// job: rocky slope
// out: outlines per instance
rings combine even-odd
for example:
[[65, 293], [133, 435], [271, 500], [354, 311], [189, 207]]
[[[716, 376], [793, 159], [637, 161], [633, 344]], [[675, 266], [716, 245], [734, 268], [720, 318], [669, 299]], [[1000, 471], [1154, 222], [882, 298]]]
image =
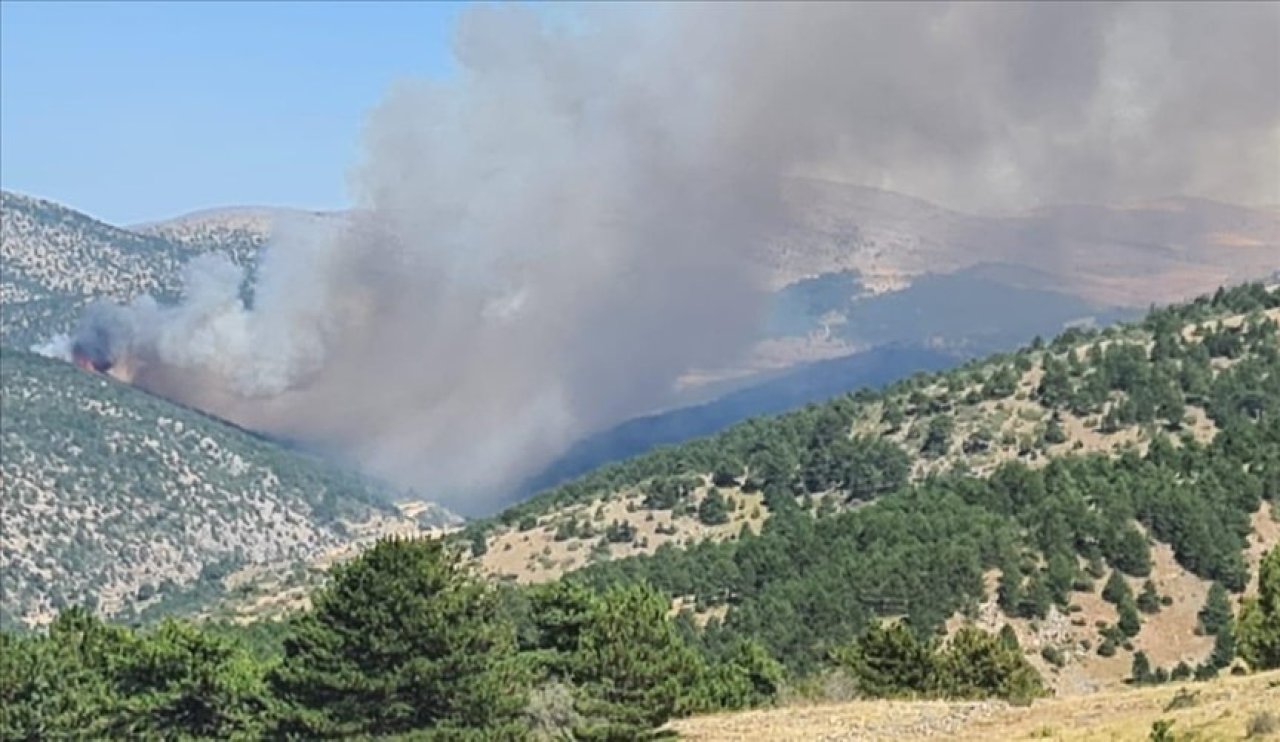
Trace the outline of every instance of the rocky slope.
[[[389, 504], [390, 491], [255, 435], [100, 376], [25, 352], [6, 349], [0, 356], [0, 407], [3, 411], [0, 440], [0, 531], [0, 564], [5, 622], [42, 623], [63, 605], [87, 602], [107, 615], [129, 615], [203, 581], [216, 581], [245, 565], [305, 561], [352, 540], [367, 521], [404, 521]], [[428, 527], [447, 522], [452, 516], [430, 505], [414, 521]]]

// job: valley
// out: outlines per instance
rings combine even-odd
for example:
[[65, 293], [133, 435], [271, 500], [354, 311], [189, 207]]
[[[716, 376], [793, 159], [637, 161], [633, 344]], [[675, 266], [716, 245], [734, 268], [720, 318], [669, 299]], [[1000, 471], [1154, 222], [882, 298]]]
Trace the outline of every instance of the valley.
[[[855, 354], [763, 373], [763, 366], [726, 385], [709, 374], [688, 393], [698, 404], [631, 420], [589, 437], [520, 485], [516, 505], [467, 524], [426, 497], [354, 475], [291, 447], [74, 366], [6, 346], [3, 355], [5, 538], [5, 626], [42, 627], [73, 604], [144, 626], [175, 614], [245, 633], [311, 612], [333, 573], [390, 537], [439, 540], [468, 556], [468, 568], [520, 602], [542, 590], [577, 585], [599, 594], [643, 582], [667, 595], [667, 614], [713, 666], [743, 641], [778, 660], [789, 681], [770, 692], [779, 709], [675, 721], [672, 728], [692, 739], [751, 739], [753, 734], [981, 735], [1050, 733], [1037, 716], [1114, 706], [1125, 724], [1150, 725], [1155, 690], [1127, 690], [1138, 655], [1161, 673], [1225, 674], [1221, 635], [1204, 630], [1203, 613], [1214, 585], [1226, 585], [1234, 611], [1257, 594], [1261, 558], [1280, 544], [1267, 441], [1243, 481], [1229, 470], [1241, 435], [1269, 437], [1280, 310], [1276, 286], [1246, 285], [1118, 324], [1134, 311], [1091, 303], [1100, 293], [1046, 294], [1020, 271], [961, 265], [951, 274], [896, 272], [898, 284], [876, 284], [866, 264], [832, 264], [846, 273], [790, 284], [779, 296], [790, 317], [763, 343], [802, 337], [815, 320]], [[218, 251], [247, 266], [270, 240], [273, 213], [237, 209], [122, 232], [6, 193], [6, 207], [29, 215], [8, 228], [27, 257], [8, 297], [6, 344], [50, 337], [90, 300], [173, 291], [186, 258]], [[947, 641], [972, 627], [1013, 640], [1053, 701], [1036, 701], [1028, 712], [996, 701], [861, 701], [830, 707], [849, 680], [850, 667], [832, 669], [829, 653], [882, 620], [905, 621]], [[53, 254], [64, 244], [99, 245], [75, 258], [119, 266], [67, 283]], [[1248, 722], [1221, 717], [1216, 699], [1178, 723], [1210, 731]], [[1198, 688], [1233, 687], [1252, 704], [1261, 687], [1229, 677]], [[289, 218], [335, 227], [339, 216], [294, 213]], [[1085, 724], [1071, 726], [1083, 740], [1117, 733]], [[1011, 306], [1039, 305], [1038, 313], [1007, 321]], [[1132, 600], [1154, 595], [1136, 614]]]

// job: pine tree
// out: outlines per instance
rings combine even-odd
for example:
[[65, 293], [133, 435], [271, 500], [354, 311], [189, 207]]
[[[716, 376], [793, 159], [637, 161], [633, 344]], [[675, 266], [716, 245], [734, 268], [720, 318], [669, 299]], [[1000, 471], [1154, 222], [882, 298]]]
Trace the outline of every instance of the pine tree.
[[678, 711], [684, 689], [699, 685], [706, 671], [702, 658], [685, 642], [667, 615], [669, 603], [664, 596], [645, 584], [617, 585], [604, 594], [579, 634], [572, 674], [581, 689], [577, 708], [586, 721], [574, 732], [579, 739], [634, 739], [662, 725]]
[[330, 582], [315, 594], [312, 608], [293, 621], [291, 636], [285, 641], [284, 658], [269, 680], [278, 697], [286, 704], [277, 734], [314, 738], [393, 734], [430, 729], [441, 733], [486, 730], [493, 734], [512, 725], [523, 707], [529, 673], [516, 654], [513, 628], [501, 615], [493, 588], [473, 578], [455, 553], [438, 540], [384, 539], [353, 561], [333, 567]]
[[1232, 611], [1226, 589], [1219, 583], [1215, 582], [1211, 585], [1204, 605], [1198, 614], [1199, 627], [1205, 634], [1215, 635], [1224, 627], [1228, 626], [1232, 619]]
[[1130, 677], [1130, 682], [1141, 684], [1151, 682], [1152, 678], [1152, 674], [1150, 662], [1145, 652], [1139, 651], [1133, 655]]
[[953, 635], [947, 646], [936, 659], [937, 686], [943, 695], [963, 698], [1000, 697], [1016, 703], [1025, 703], [1044, 694], [1041, 678], [1018, 649], [1006, 646], [999, 638], [972, 627], [963, 627]]
[[188, 737], [223, 739], [253, 736], [258, 733], [270, 704], [265, 684], [258, 665], [244, 652], [226, 641], [174, 620], [166, 620], [153, 632], [143, 637], [114, 670], [116, 681], [128, 694], [113, 714], [112, 734], [131, 738], [162, 737]]
[[728, 522], [729, 516], [727, 504], [725, 499], [718, 489], [712, 488], [703, 498], [698, 508], [698, 520], [705, 525], [718, 525]]
[[901, 623], [890, 625], [872, 623], [853, 646], [837, 651], [836, 659], [851, 670], [856, 678], [860, 692], [871, 697], [891, 697], [912, 694], [928, 694], [936, 688], [936, 663], [933, 649], [928, 643], [919, 641], [909, 627]]
[[1141, 628], [1141, 620], [1133, 600], [1131, 597], [1127, 597], [1118, 605], [1118, 617], [1117, 626], [1122, 633], [1127, 637], [1133, 637], [1137, 635]]
[[1214, 646], [1207, 663], [1215, 668], [1226, 668], [1236, 656], [1237, 644], [1234, 629], [1229, 624], [1220, 629], [1215, 636]]
[[1256, 670], [1280, 668], [1280, 548], [1273, 548], [1263, 559], [1260, 567], [1258, 596], [1248, 601], [1242, 610], [1238, 630], [1240, 655]]
[[1117, 570], [1113, 570], [1111, 575], [1104, 587], [1102, 594], [1103, 599], [1118, 606], [1122, 604], [1125, 600], [1132, 598], [1132, 593], [1128, 584]]
[[1142, 590], [1135, 601], [1138, 609], [1144, 613], [1151, 614], [1158, 613], [1160, 609], [1160, 598], [1156, 590], [1154, 583], [1150, 580], [1146, 580], [1143, 585]]

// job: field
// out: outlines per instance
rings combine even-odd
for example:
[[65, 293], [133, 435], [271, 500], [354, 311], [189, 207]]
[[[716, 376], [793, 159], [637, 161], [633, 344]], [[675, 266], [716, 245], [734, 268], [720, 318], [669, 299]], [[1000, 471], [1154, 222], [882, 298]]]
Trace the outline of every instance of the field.
[[1124, 688], [1081, 696], [1045, 699], [1025, 707], [1015, 707], [999, 702], [863, 701], [834, 704], [807, 705], [689, 718], [669, 725], [683, 739], [700, 741], [781, 740], [910, 740], [914, 739], [991, 740], [1049, 739], [1079, 741], [1145, 740], [1151, 738], [1153, 724], [1162, 720], [1172, 722], [1170, 740], [1280, 739], [1280, 670], [1243, 677], [1227, 677], [1206, 683], [1175, 683], [1139, 688]]

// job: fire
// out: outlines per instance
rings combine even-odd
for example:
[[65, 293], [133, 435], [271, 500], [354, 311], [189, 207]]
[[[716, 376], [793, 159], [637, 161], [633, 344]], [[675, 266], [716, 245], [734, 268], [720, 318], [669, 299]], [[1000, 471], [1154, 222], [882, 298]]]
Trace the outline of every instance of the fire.
[[72, 360], [77, 367], [85, 371], [102, 374], [106, 374], [112, 369], [113, 365], [109, 359], [101, 357], [96, 357], [90, 353], [82, 346], [77, 344], [72, 350]]
[[73, 359], [74, 364], [82, 370], [92, 372], [96, 372], [92, 362], [88, 357], [82, 355], [76, 354]]

